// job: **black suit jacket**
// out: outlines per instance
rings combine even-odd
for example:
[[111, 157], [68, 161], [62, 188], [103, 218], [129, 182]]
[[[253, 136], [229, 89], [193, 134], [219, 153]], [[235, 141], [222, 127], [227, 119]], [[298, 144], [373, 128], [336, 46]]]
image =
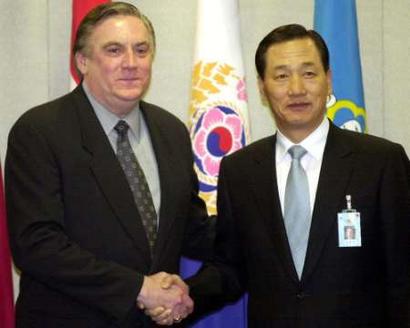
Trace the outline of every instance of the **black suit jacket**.
[[212, 230], [204, 204], [197, 196], [197, 179], [193, 170], [191, 146], [185, 126], [171, 114], [156, 106], [141, 101], [140, 106], [148, 127], [158, 165], [161, 191], [158, 238], [152, 260], [147, 239], [129, 186], [114, 152], [81, 86], [70, 94], [29, 111], [19, 119], [10, 132], [5, 170], [7, 206], [11, 246], [16, 266], [21, 270], [21, 286], [16, 308], [17, 327], [137, 327], [149, 321], [136, 307], [136, 298], [142, 285], [144, 275], [162, 271], [178, 273], [180, 254], [202, 258], [210, 253]]
[[[352, 328], [361, 327], [399, 328], [409, 327], [409, 311], [410, 250], [409, 161], [401, 146], [379, 138], [342, 130], [331, 124], [326, 145], [316, 194], [306, 258], [302, 278], [299, 282], [293, 263], [282, 216], [275, 171], [275, 136], [261, 140], [224, 159], [221, 166], [218, 194], [218, 215], [216, 245], [216, 257], [213, 264], [206, 265], [200, 274], [189, 281], [198, 313], [214, 308], [217, 304], [236, 297], [244, 290], [249, 291], [248, 320], [250, 327]], [[338, 248], [338, 233], [337, 214], [346, 208], [346, 195], [351, 195], [353, 207], [361, 214], [362, 247]]]

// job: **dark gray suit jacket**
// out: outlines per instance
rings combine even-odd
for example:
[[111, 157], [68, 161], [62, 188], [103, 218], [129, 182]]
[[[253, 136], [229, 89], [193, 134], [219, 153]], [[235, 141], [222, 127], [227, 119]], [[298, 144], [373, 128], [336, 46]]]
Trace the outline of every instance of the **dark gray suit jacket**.
[[[234, 299], [244, 290], [249, 292], [248, 319], [249, 327], [302, 328], [344, 328], [369, 327], [390, 328], [409, 327], [410, 263], [410, 179], [409, 160], [401, 146], [379, 138], [342, 130], [331, 124], [324, 153], [314, 207], [304, 271], [299, 282], [292, 260], [282, 216], [275, 173], [275, 136], [261, 140], [224, 159], [221, 166], [218, 194], [218, 220], [214, 263], [206, 265], [200, 274], [189, 281], [198, 313], [212, 309], [219, 303]], [[346, 207], [345, 195], [351, 195], [353, 206], [361, 215], [362, 247], [338, 248], [338, 233], [337, 214]]]
[[204, 204], [197, 196], [197, 179], [193, 170], [191, 146], [185, 126], [171, 114], [156, 106], [141, 101], [140, 106], [148, 127], [158, 165], [161, 191], [158, 237], [154, 255], [151, 260], [147, 239], [127, 181], [114, 152], [81, 86], [61, 98], [28, 111], [19, 119], [10, 132], [5, 170], [7, 209], [11, 246], [15, 263], [22, 272], [20, 290], [16, 308], [17, 327], [138, 327], [149, 321], [142, 312], [136, 309], [135, 301], [143, 281], [143, 275], [162, 271], [178, 273], [181, 253], [201, 259], [209, 254], [213, 237], [211, 225]]

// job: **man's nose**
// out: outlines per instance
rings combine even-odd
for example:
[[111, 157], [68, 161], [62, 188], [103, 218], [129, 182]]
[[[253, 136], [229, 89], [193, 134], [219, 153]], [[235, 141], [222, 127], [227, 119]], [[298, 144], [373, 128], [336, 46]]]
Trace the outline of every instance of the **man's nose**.
[[136, 66], [137, 62], [137, 57], [135, 53], [132, 49], [128, 49], [125, 53], [124, 55], [123, 62], [123, 67], [126, 67], [131, 68]]
[[306, 91], [303, 79], [301, 76], [297, 75], [292, 75], [289, 82], [289, 92], [288, 90], [289, 95], [302, 95], [306, 93]]

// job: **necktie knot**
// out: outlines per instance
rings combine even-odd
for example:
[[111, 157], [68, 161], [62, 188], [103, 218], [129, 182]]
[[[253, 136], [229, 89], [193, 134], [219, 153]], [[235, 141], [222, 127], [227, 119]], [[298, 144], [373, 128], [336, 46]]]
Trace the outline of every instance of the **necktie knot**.
[[295, 145], [295, 146], [290, 147], [288, 151], [293, 160], [294, 159], [298, 161], [307, 153], [307, 150], [301, 146], [299, 145]]
[[119, 137], [122, 139], [127, 135], [127, 132], [129, 128], [129, 126], [127, 122], [123, 120], [120, 120], [115, 126], [114, 128], [116, 131]]

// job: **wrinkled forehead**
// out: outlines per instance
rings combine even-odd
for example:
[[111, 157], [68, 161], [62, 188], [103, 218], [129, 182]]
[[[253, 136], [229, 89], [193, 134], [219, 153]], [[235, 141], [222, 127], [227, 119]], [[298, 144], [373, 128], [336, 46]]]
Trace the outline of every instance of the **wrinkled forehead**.
[[307, 38], [297, 39], [289, 40], [273, 44], [269, 47], [266, 53], [265, 57], [267, 66], [272, 67], [291, 65], [297, 65], [295, 64], [306, 66], [310, 65], [323, 67], [321, 60], [319, 51], [314, 43], [311, 39]]
[[133, 15], [115, 15], [107, 17], [100, 21], [93, 27], [88, 36], [85, 45], [86, 51], [91, 51], [94, 46], [98, 44], [110, 42], [111, 43], [123, 43], [127, 42], [138, 43], [147, 42], [154, 52], [155, 48], [155, 42], [153, 34], [143, 19]]
[[127, 32], [131, 34], [140, 35], [146, 35], [151, 41], [153, 36], [149, 28], [141, 18], [135, 16], [129, 15], [116, 15], [108, 17], [96, 24], [90, 34], [91, 35], [101, 33], [101, 31], [106, 34], [115, 35], [121, 33]]

